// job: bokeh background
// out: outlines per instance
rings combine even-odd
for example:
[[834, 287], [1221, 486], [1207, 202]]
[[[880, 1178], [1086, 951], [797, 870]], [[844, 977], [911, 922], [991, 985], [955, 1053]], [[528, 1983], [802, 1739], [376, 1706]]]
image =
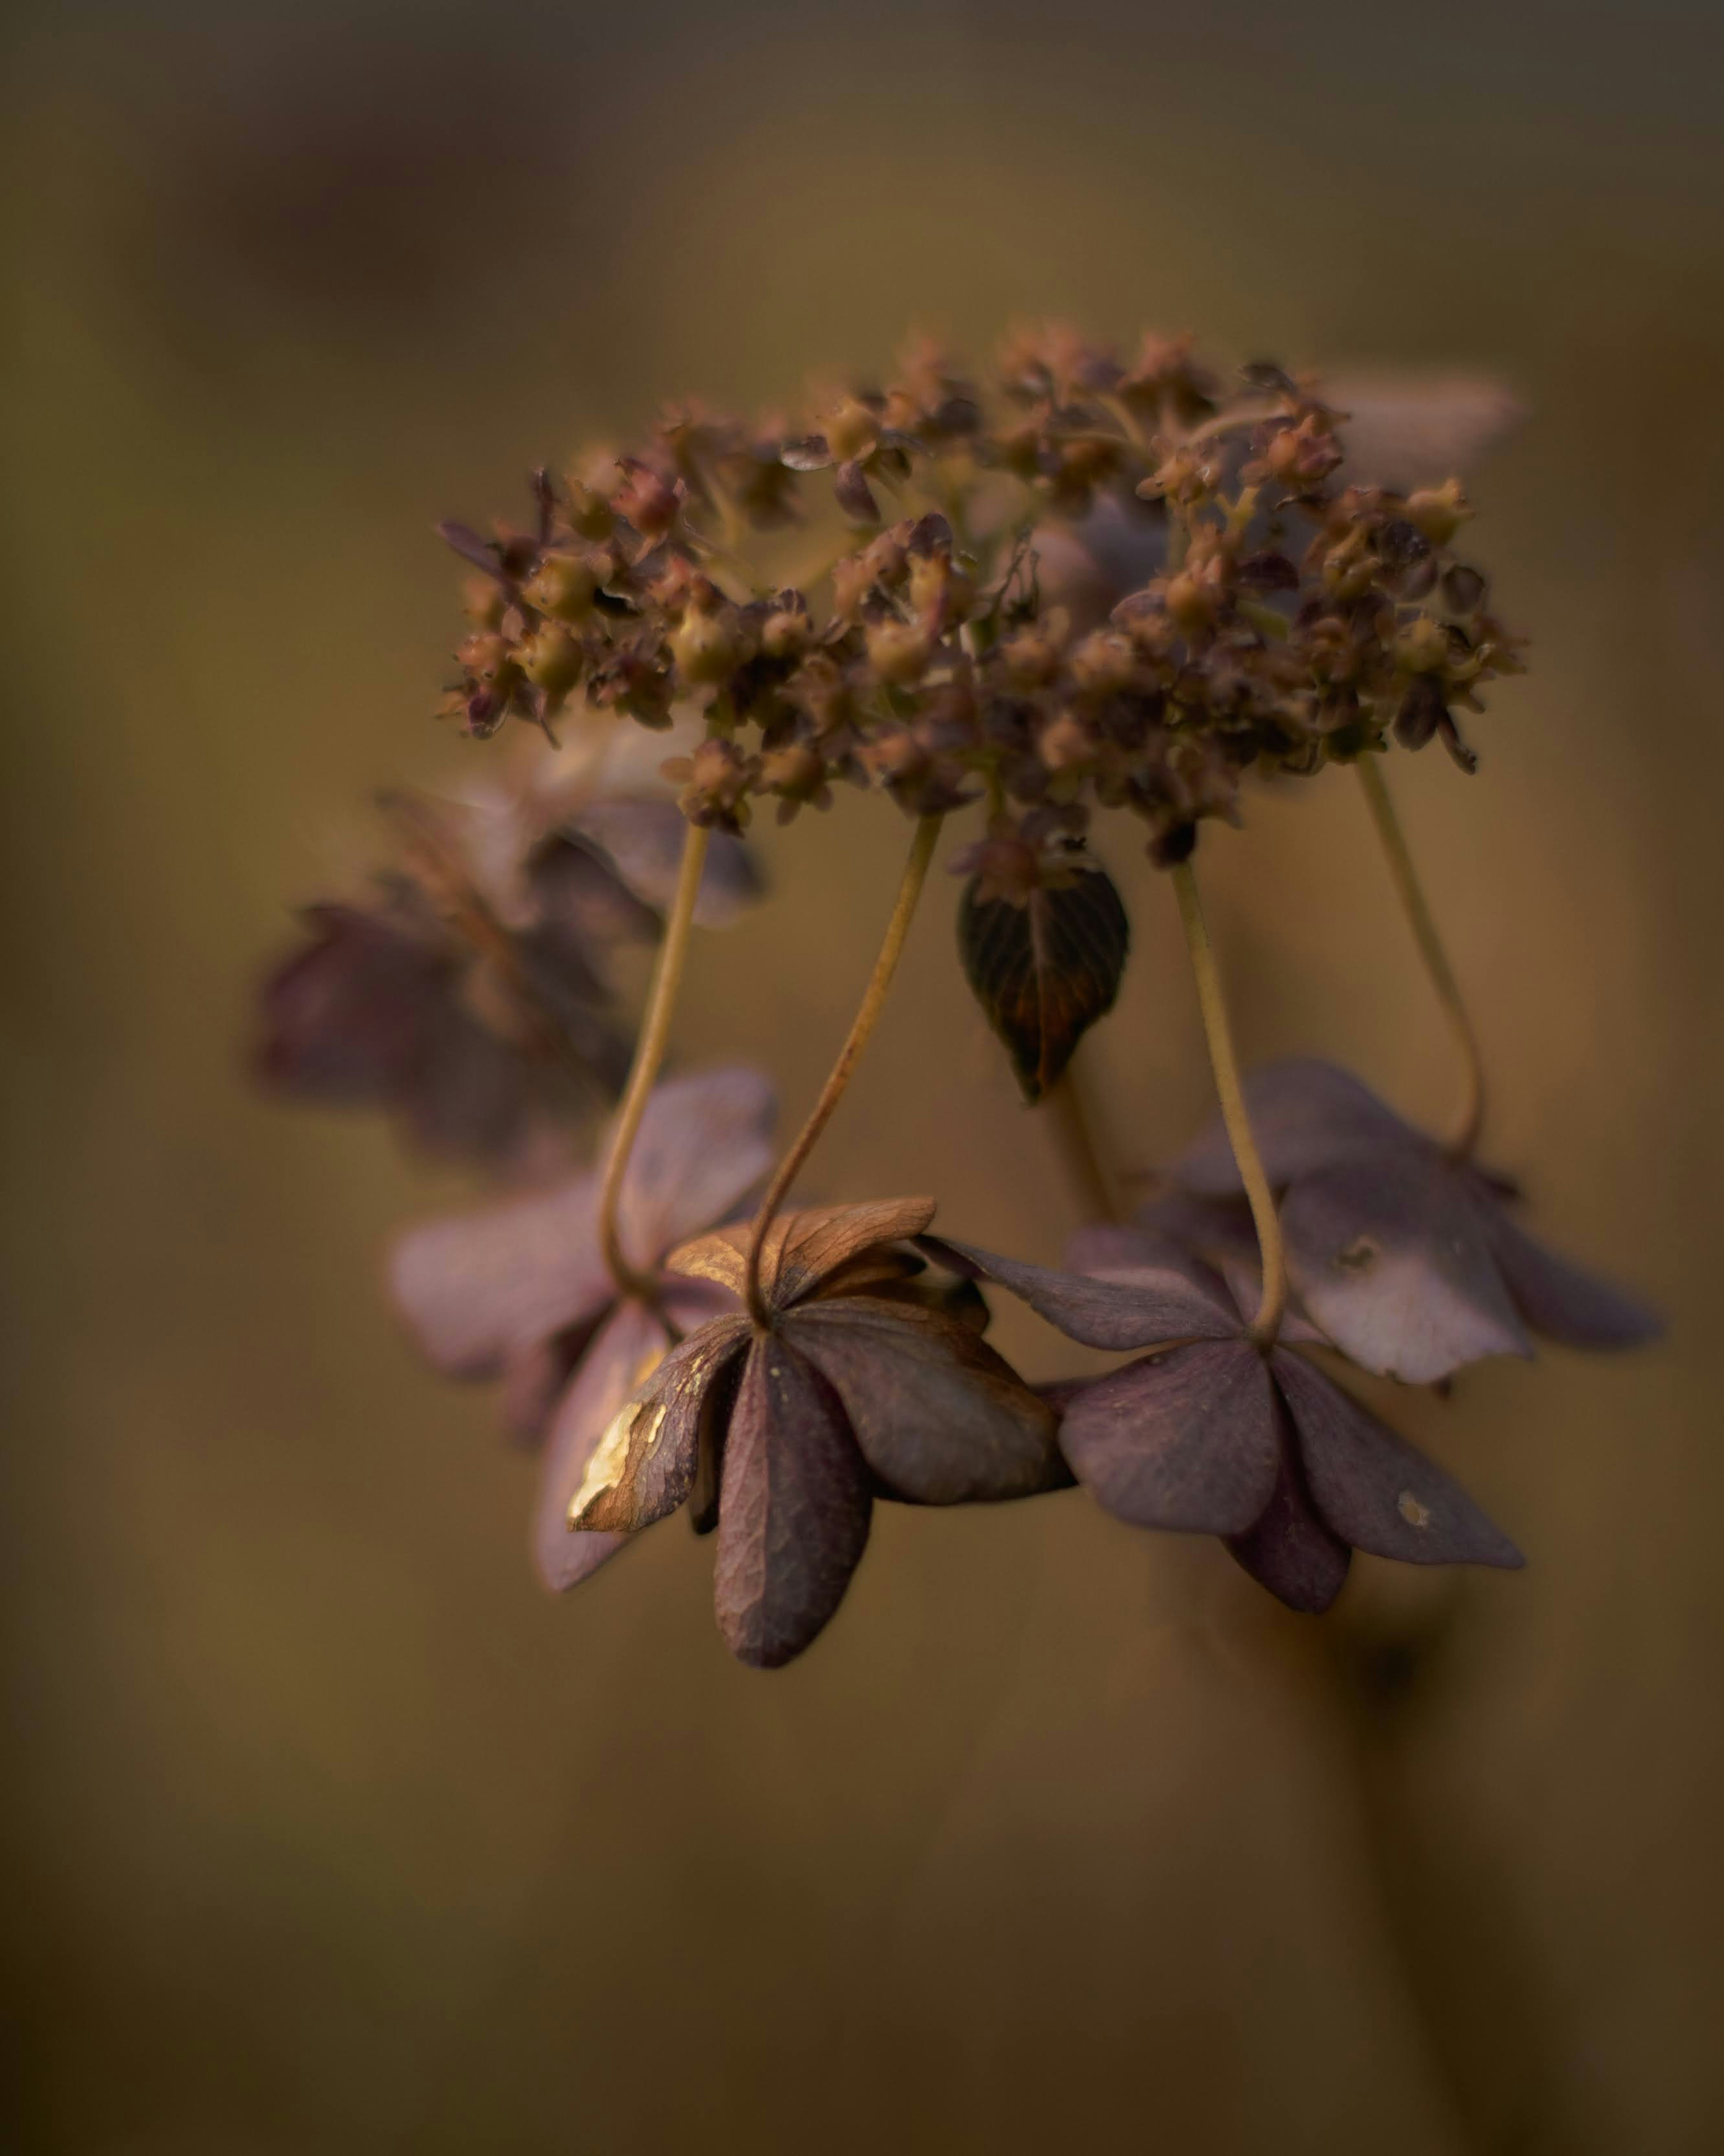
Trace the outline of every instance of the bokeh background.
[[[6, 2144], [64, 2156], [347, 2156], [347, 2152], [1707, 2151], [1724, 2145], [1718, 1298], [1724, 906], [1724, 33], [1712, 7], [191, 3], [15, 8], [5, 31]], [[377, 1253], [403, 1217], [459, 1187], [405, 1160], [380, 1125], [295, 1113], [254, 1097], [239, 1075], [249, 996], [290, 905], [321, 893], [379, 782], [434, 783], [482, 753], [432, 723], [456, 581], [428, 531], [516, 500], [526, 468], [644, 421], [664, 396], [793, 400], [808, 369], [880, 363], [916, 323], [986, 346], [1010, 321], [1069, 313], [1100, 334], [1193, 327], [1221, 353], [1306, 364], [1493, 370], [1533, 416], [1474, 489], [1505, 606], [1537, 640], [1475, 735], [1485, 756], [1466, 782], [1434, 752], [1397, 767], [1406, 812], [1475, 1006], [1496, 1086], [1490, 1150], [1523, 1178], [1553, 1239], [1660, 1300], [1668, 1343], [1623, 1361], [1485, 1367], [1447, 1406], [1396, 1404], [1527, 1548], [1518, 1576], [1396, 1577], [1367, 1560], [1324, 1625], [1288, 1618], [1218, 1550], [1110, 1523], [1077, 1493], [996, 1516], [886, 1512], [844, 1613], [806, 1661], [770, 1679], [734, 1666], [709, 1618], [709, 1552], [667, 1528], [564, 1602], [543, 1596], [524, 1556], [529, 1469], [495, 1439], [490, 1403], [439, 1384], [413, 1360], [380, 1293]], [[1452, 1087], [1444, 1040], [1350, 788], [1264, 801], [1204, 866], [1246, 1044], [1354, 1062], [1411, 1111], [1435, 1115]], [[818, 1176], [833, 1195], [937, 1189], [944, 1219], [981, 1241], [1050, 1260], [1074, 1214], [1046, 1137], [957, 985], [946, 906], [920, 921], [896, 997]], [[900, 820], [859, 802], [767, 839], [773, 901], [727, 938], [708, 938], [685, 1004], [689, 1059], [747, 1054], [776, 1070], [798, 1114], [848, 1019], [903, 843]], [[1112, 1156], [1145, 1164], [1207, 1112], [1207, 1078], [1168, 901], [1127, 834], [1111, 851], [1137, 921], [1120, 1011], [1085, 1052]], [[1052, 1336], [1012, 1312], [999, 1337], [1035, 1374], [1060, 1366]]]

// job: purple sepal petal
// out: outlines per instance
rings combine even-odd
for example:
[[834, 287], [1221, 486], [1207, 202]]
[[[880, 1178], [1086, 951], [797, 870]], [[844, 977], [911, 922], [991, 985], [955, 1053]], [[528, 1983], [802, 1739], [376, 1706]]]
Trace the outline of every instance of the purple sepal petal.
[[1529, 1357], [1532, 1347], [1503, 1285], [1485, 1218], [1447, 1164], [1435, 1157], [1380, 1149], [1302, 1176], [1292, 1184], [1280, 1209], [1290, 1283], [1316, 1323], [1362, 1368], [1414, 1383], [1432, 1383], [1470, 1363], [1496, 1353]]
[[1350, 1545], [1382, 1557], [1417, 1563], [1473, 1563], [1516, 1568], [1525, 1562], [1519, 1550], [1449, 1476], [1304, 1359], [1279, 1349], [1270, 1358], [1274, 1376], [1294, 1424], [1308, 1488], [1319, 1515]]
[[1290, 1447], [1284, 1445], [1275, 1493], [1261, 1517], [1244, 1533], [1227, 1538], [1226, 1548], [1239, 1563], [1287, 1607], [1306, 1614], [1320, 1614], [1331, 1605], [1345, 1582], [1350, 1565], [1350, 1550], [1319, 1517], [1302, 1484], [1298, 1463]]
[[[1316, 1059], [1294, 1059], [1265, 1066], [1247, 1075], [1243, 1088], [1253, 1134], [1270, 1182], [1277, 1187], [1364, 1150], [1386, 1147], [1431, 1150], [1429, 1139], [1406, 1122], [1349, 1071]], [[1172, 1172], [1183, 1188], [1200, 1195], [1225, 1197], [1240, 1194], [1243, 1185], [1224, 1126], [1219, 1115], [1173, 1163]]]
[[1097, 1380], [1065, 1401], [1060, 1443], [1080, 1481], [1116, 1517], [1141, 1527], [1230, 1535], [1244, 1532], [1261, 1517], [1275, 1491], [1282, 1445], [1275, 1396], [1263, 1357], [1242, 1340], [1206, 1340], [1140, 1359]]
[[918, 1236], [917, 1246], [948, 1269], [999, 1283], [1075, 1341], [1099, 1348], [1119, 1350], [1189, 1339], [1222, 1339], [1238, 1335], [1240, 1323], [1218, 1284], [1212, 1289], [1203, 1286], [1189, 1269], [1137, 1272], [1130, 1281], [1104, 1281], [1028, 1264], [942, 1237]]
[[1647, 1344], [1660, 1337], [1665, 1328], [1659, 1315], [1617, 1289], [1560, 1257], [1528, 1235], [1499, 1207], [1489, 1223], [1492, 1247], [1507, 1289], [1521, 1317], [1534, 1331], [1567, 1346], [1591, 1349], [1621, 1349]]

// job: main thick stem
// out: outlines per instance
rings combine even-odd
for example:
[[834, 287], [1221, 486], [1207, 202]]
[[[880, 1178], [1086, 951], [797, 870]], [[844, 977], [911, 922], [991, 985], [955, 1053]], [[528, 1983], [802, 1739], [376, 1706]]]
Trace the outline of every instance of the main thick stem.
[[1260, 1247], [1262, 1281], [1260, 1302], [1250, 1329], [1252, 1338], [1265, 1348], [1275, 1342], [1286, 1306], [1287, 1284], [1283, 1240], [1273, 1196], [1249, 1122], [1224, 998], [1193, 868], [1188, 861], [1177, 865], [1171, 871], [1193, 968], [1218, 1096], [1226, 1130], [1250, 1207]]
[[1377, 757], [1367, 754], [1358, 758], [1355, 767], [1398, 892], [1430, 980], [1459, 1049], [1464, 1066], [1465, 1091], [1448, 1151], [1457, 1159], [1469, 1158], [1475, 1148], [1483, 1124], [1485, 1099], [1483, 1062], [1479, 1044], [1457, 982], [1416, 872], [1405, 836]]
[[603, 1261], [621, 1295], [657, 1301], [656, 1281], [634, 1270], [621, 1246], [618, 1216], [623, 1183], [645, 1107], [663, 1061], [700, 887], [709, 838], [707, 828], [690, 824], [686, 830], [676, 887], [666, 919], [645, 1014], [624, 1093], [613, 1126], [601, 1187], [598, 1235]]
[[761, 1263], [766, 1239], [780, 1206], [839, 1102], [883, 1007], [931, 865], [944, 816], [935, 814], [920, 819], [880, 951], [847, 1038], [807, 1122], [775, 1170], [755, 1218], [746, 1258], [745, 1301], [756, 1327], [767, 1330], [771, 1318], [761, 1287]]

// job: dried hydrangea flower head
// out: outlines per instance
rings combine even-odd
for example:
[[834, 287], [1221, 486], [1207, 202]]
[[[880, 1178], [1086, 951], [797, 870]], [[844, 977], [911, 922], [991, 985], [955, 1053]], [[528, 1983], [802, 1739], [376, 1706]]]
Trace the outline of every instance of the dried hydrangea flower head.
[[[572, 1109], [532, 1070], [529, 1040], [618, 1079], [596, 952], [644, 927], [659, 947], [619, 1101], [591, 1174], [407, 1236], [394, 1265], [397, 1296], [439, 1368], [504, 1378], [511, 1420], [548, 1440], [535, 1541], [545, 1577], [566, 1585], [674, 1508], [716, 1530], [719, 1622], [742, 1660], [776, 1666], [798, 1654], [832, 1617], [863, 1551], [876, 1496], [937, 1505], [1038, 1494], [1077, 1477], [1127, 1520], [1215, 1534], [1286, 1603], [1316, 1611], [1340, 1591], [1352, 1548], [1415, 1562], [1515, 1565], [1519, 1554], [1460, 1491], [1298, 1352], [1320, 1345], [1374, 1371], [1429, 1382], [1480, 1353], [1526, 1351], [1528, 1328], [1589, 1346], [1650, 1337], [1646, 1314], [1542, 1250], [1510, 1216], [1511, 1187], [1474, 1163], [1486, 1108], [1483, 1057], [1383, 775], [1392, 756], [1440, 742], [1463, 773], [1479, 762], [1462, 726], [1521, 657], [1461, 540], [1470, 513], [1460, 469], [1511, 413], [1491, 385], [1328, 391], [1268, 362], [1225, 373], [1181, 340], [1150, 335], [1126, 357], [1059, 327], [1020, 332], [979, 371], [922, 343], [888, 380], [843, 382], [793, 422], [677, 406], [644, 441], [536, 474], [522, 528], [441, 527], [472, 575], [450, 716], [492, 756], [531, 753], [527, 778], [449, 810], [404, 811], [416, 945], [399, 911], [333, 916], [270, 989], [271, 1065], [285, 1082], [387, 1099], [423, 1132], [492, 1130], [493, 1165], [520, 1164], [519, 1127]], [[1241, 1074], [1193, 860], [1207, 820], [1239, 822], [1251, 778], [1307, 778], [1352, 770], [1459, 1057], [1462, 1101], [1447, 1143], [1427, 1137], [1327, 1065]], [[962, 968], [1029, 1102], [1044, 1102], [1093, 1215], [1063, 1274], [928, 1238], [931, 1199], [791, 1209], [791, 1191], [849, 1084], [889, 990], [948, 817], [971, 813], [956, 920]], [[726, 1218], [765, 1171], [766, 1081], [740, 1072], [659, 1084], [696, 927], [733, 912], [752, 883], [740, 837], [762, 806], [787, 824], [852, 790], [888, 794], [914, 826], [878, 957], [829, 1078], [746, 1223]], [[1126, 906], [1091, 841], [1127, 830], [1167, 874], [1188, 954], [1221, 1113], [1134, 1222], [1124, 1223], [1070, 1066], [1086, 1030], [1115, 1007], [1131, 941]], [[980, 1279], [1020, 1295], [1078, 1341], [1144, 1352], [1110, 1377], [1035, 1394], [982, 1340]]]

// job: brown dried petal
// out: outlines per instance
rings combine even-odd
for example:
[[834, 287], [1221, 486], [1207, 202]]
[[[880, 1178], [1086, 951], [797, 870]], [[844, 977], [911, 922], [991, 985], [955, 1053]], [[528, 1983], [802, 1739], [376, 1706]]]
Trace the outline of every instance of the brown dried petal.
[[1060, 1442], [1077, 1476], [1109, 1512], [1134, 1525], [1224, 1534], [1241, 1534], [1260, 1517], [1275, 1493], [1281, 1443], [1274, 1391], [1263, 1357], [1247, 1342], [1201, 1340], [1138, 1360], [1085, 1388], [1065, 1407]]
[[800, 1653], [822, 1630], [838, 1607], [866, 1543], [872, 1510], [867, 1473], [834, 1388], [777, 1333], [754, 1339], [744, 1366], [724, 1448], [714, 1600], [720, 1626], [734, 1654], [753, 1667], [778, 1667]]
[[1488, 1224], [1492, 1249], [1508, 1291], [1525, 1322], [1535, 1331], [1568, 1346], [1592, 1349], [1617, 1349], [1646, 1344], [1660, 1337], [1665, 1328], [1658, 1315], [1616, 1288], [1578, 1268], [1527, 1235], [1508, 1216], [1500, 1200], [1491, 1209]]
[[747, 1319], [731, 1316], [713, 1320], [667, 1354], [605, 1426], [589, 1455], [582, 1478], [568, 1502], [567, 1519], [572, 1529], [637, 1531], [675, 1510], [687, 1497], [694, 1482], [700, 1450], [703, 1414], [715, 1389], [751, 1336]]
[[594, 1339], [560, 1404], [550, 1428], [531, 1528], [532, 1550], [540, 1576], [552, 1591], [563, 1592], [589, 1575], [622, 1545], [626, 1537], [619, 1532], [572, 1532], [568, 1514], [595, 1449], [616, 1416], [664, 1353], [669, 1337], [658, 1318], [638, 1302], [629, 1301], [615, 1309]]
[[1360, 1368], [1414, 1383], [1431, 1383], [1472, 1362], [1493, 1354], [1531, 1355], [1531, 1345], [1505, 1290], [1480, 1213], [1441, 1160], [1404, 1151], [1382, 1150], [1303, 1177], [1293, 1183], [1280, 1208], [1290, 1283], [1316, 1322]]
[[1241, 1332], [1240, 1317], [1205, 1269], [1188, 1259], [1144, 1270], [1129, 1282], [1107, 1281], [1027, 1264], [944, 1238], [921, 1236], [918, 1245], [947, 1269], [999, 1283], [1075, 1342], [1116, 1352], [1181, 1340], [1234, 1338]]
[[[800, 1210], [774, 1219], [762, 1254], [761, 1283], [767, 1302], [780, 1311], [813, 1292], [828, 1278], [872, 1246], [916, 1236], [930, 1224], [936, 1209], [933, 1199], [913, 1198]], [[752, 1224], [743, 1222], [697, 1240], [673, 1252], [665, 1265], [671, 1272], [715, 1281], [741, 1296], [746, 1288], [746, 1255], [752, 1234]]]
[[926, 1505], [1014, 1498], [1061, 1485], [1068, 1479], [1054, 1440], [1055, 1415], [968, 1325], [913, 1304], [887, 1307], [865, 1298], [846, 1297], [808, 1302], [788, 1317], [783, 1330], [838, 1391], [863, 1456], [893, 1494]]
[[1276, 1350], [1270, 1358], [1275, 1379], [1292, 1419], [1311, 1499], [1327, 1525], [1352, 1547], [1394, 1560], [1425, 1563], [1471, 1563], [1516, 1568], [1525, 1562], [1518, 1550], [1454, 1481], [1308, 1363], [1288, 1351]]

